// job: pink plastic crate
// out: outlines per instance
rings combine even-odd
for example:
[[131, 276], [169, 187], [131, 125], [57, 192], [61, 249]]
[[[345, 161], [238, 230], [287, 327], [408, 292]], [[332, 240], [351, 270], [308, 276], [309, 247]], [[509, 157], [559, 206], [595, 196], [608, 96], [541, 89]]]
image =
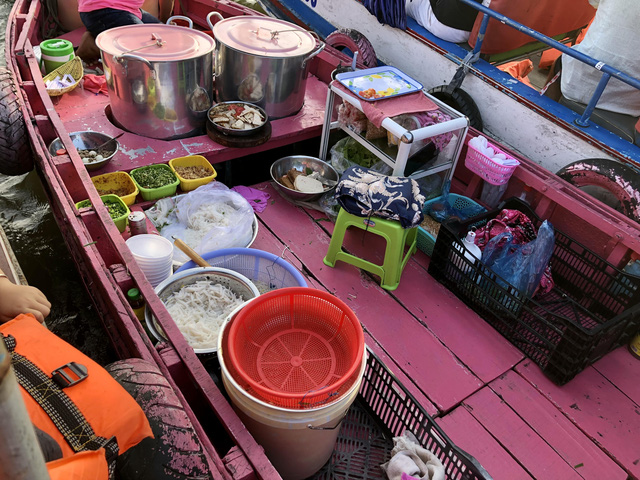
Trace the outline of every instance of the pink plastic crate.
[[[478, 175], [486, 181], [494, 185], [502, 185], [507, 183], [513, 172], [518, 167], [519, 162], [515, 165], [506, 166], [499, 163], [488, 157], [477, 150], [473, 146], [468, 144], [467, 155], [465, 159], [465, 166], [470, 170]], [[515, 160], [514, 158], [491, 143], [487, 143], [495, 152], [504, 154], [507, 158]]]

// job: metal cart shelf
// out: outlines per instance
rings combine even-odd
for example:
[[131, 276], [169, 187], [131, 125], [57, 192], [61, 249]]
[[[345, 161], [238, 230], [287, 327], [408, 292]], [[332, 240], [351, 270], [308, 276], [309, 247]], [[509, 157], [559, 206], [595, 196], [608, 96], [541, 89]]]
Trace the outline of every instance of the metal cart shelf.
[[438, 153], [435, 159], [426, 163], [423, 167], [410, 174], [412, 178], [416, 179], [443, 172], [444, 176], [443, 180], [450, 180], [458, 160], [469, 125], [468, 118], [459, 113], [429, 94], [425, 93], [439, 108], [443, 112], [450, 116], [452, 120], [414, 130], [408, 130], [390, 118], [385, 118], [382, 123], [382, 127], [400, 139], [399, 146], [393, 148], [391, 153], [386, 152], [360, 134], [334, 120], [334, 103], [337, 96], [348, 102], [362, 112], [363, 110], [360, 100], [341, 90], [332, 83], [329, 88], [326, 105], [319, 157], [326, 161], [329, 148], [329, 137], [331, 130], [339, 128], [348, 134], [393, 169], [393, 176], [404, 176], [413, 143], [448, 132], [454, 132], [453, 144]]

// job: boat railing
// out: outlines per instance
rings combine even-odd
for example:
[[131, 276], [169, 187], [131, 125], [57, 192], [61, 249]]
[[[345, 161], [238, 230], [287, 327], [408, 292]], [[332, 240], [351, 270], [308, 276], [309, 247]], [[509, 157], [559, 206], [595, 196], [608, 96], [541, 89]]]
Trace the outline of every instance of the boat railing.
[[600, 71], [602, 76], [587, 106], [579, 119], [574, 120], [579, 127], [588, 127], [590, 118], [605, 88], [612, 77], [617, 79], [635, 88], [640, 90], [640, 80], [633, 77], [609, 65], [605, 62], [592, 57], [576, 50], [552, 38], [524, 25], [473, 0], [459, 0], [463, 3], [480, 11], [483, 15], [475, 46], [463, 63], [472, 63], [479, 58], [484, 38], [490, 18], [493, 18], [506, 25], [570, 56]]

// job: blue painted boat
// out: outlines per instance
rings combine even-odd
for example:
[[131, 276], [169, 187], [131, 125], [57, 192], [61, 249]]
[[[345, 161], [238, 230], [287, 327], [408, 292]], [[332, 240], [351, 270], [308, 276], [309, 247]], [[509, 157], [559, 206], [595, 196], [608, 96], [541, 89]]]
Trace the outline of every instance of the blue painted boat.
[[[266, 10], [272, 15], [306, 26], [326, 38], [340, 30], [360, 32], [370, 43], [380, 62], [395, 66], [425, 85], [426, 90], [451, 83], [469, 93], [480, 111], [484, 127], [484, 132], [554, 173], [567, 169], [568, 165], [586, 159], [601, 158], [627, 165], [634, 169], [640, 165], [640, 147], [615, 133], [588, 119], [602, 90], [594, 98], [593, 105], [586, 106], [587, 114], [578, 113], [544, 95], [530, 86], [518, 81], [486, 59], [489, 55], [480, 55], [483, 37], [485, 43], [493, 31], [485, 31], [490, 17], [529, 36], [532, 42], [542, 42], [543, 47], [553, 46], [595, 66], [599, 59], [593, 59], [572, 50], [561, 43], [472, 0], [460, 0], [480, 11], [476, 23], [478, 38], [474, 49], [468, 44], [458, 44], [445, 41], [432, 34], [410, 17], [406, 18], [406, 30], [382, 24], [357, 0], [344, 0], [338, 4], [327, 0], [260, 0]], [[628, 82], [638, 88], [640, 82], [609, 66], [599, 67], [607, 77], [612, 76]]]

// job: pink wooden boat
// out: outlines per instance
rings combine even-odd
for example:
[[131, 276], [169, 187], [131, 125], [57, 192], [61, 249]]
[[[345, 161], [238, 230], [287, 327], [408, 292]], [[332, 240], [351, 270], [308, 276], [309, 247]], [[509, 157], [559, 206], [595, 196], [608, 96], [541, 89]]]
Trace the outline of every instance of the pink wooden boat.
[[[542, 479], [623, 479], [640, 477], [640, 388], [637, 381], [640, 364], [623, 345], [609, 353], [562, 386], [554, 385], [540, 368], [428, 273], [429, 257], [417, 251], [405, 269], [398, 289], [391, 293], [380, 288], [377, 279], [343, 262], [330, 269], [323, 262], [334, 225], [320, 212], [299, 207], [285, 200], [267, 181], [253, 186], [272, 195], [268, 207], [259, 216], [260, 227], [253, 247], [281, 255], [305, 275], [309, 285], [330, 292], [349, 304], [365, 327], [366, 342], [377, 363], [369, 365], [371, 383], [365, 382], [360, 402], [381, 416], [390, 434], [399, 434], [406, 427], [395, 419], [415, 419], [424, 429], [416, 434], [446, 462], [449, 478]], [[303, 108], [297, 115], [273, 121], [272, 140], [262, 145], [244, 149], [224, 147], [205, 136], [163, 142], [126, 132], [119, 138], [122, 148], [103, 170], [88, 172], [77, 154], [50, 156], [48, 144], [77, 130], [96, 130], [114, 136], [123, 132], [106, 117], [108, 98], [78, 88], [54, 100], [47, 95], [33, 48], [42, 41], [43, 4], [36, 0], [17, 0], [11, 13], [7, 35], [7, 63], [16, 87], [14, 105], [23, 116], [37, 169], [46, 186], [51, 205], [71, 253], [100, 314], [107, 334], [121, 358], [142, 358], [158, 365], [176, 392], [199, 437], [213, 479], [276, 479], [279, 475], [240, 420], [203, 362], [189, 347], [135, 261], [105, 208], [77, 211], [75, 203], [87, 198], [100, 205], [90, 175], [166, 162], [175, 157], [198, 154], [215, 164], [226, 161], [242, 162], [245, 156], [319, 137], [321, 132], [330, 73], [339, 64], [350, 60], [329, 47], [313, 59]], [[526, 159], [516, 156], [522, 162], [510, 181], [507, 195], [519, 195], [527, 184], [531, 189], [531, 204], [536, 213], [616, 267], [623, 268], [633, 252], [640, 253], [640, 226]], [[126, 291], [137, 285], [170, 340], [154, 346], [126, 300]], [[208, 13], [214, 9], [226, 17], [249, 13], [244, 8], [222, 0], [184, 0], [175, 4], [204, 30]], [[317, 478], [383, 478], [377, 465], [343, 467], [337, 462]], [[477, 200], [482, 180], [458, 162], [452, 191]], [[349, 237], [347, 249], [379, 260], [382, 252], [376, 242]], [[139, 201], [131, 209], [147, 209], [152, 202]], [[374, 377], [386, 385], [386, 392], [373, 386]], [[72, 32], [65, 37], [77, 41], [80, 32]], [[395, 394], [399, 403], [386, 403]], [[424, 411], [431, 419], [418, 418]], [[360, 471], [368, 466], [368, 477]]]

